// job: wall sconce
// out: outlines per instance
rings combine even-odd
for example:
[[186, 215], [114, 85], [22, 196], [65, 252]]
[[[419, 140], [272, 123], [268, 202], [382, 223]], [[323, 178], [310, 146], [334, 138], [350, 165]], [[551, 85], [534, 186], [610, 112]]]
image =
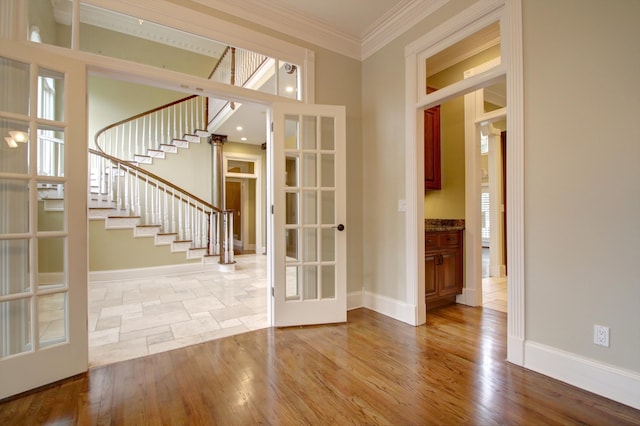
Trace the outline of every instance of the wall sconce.
[[15, 140], [11, 137], [7, 136], [6, 138], [5, 136], [5, 141], [6, 141], [10, 148], [17, 148], [17, 144]]
[[17, 143], [26, 143], [28, 139], [28, 134], [27, 132], [19, 131], [10, 131], [9, 134], [10, 136], [5, 137], [5, 140], [9, 146], [9, 147], [13, 148], [17, 148]]

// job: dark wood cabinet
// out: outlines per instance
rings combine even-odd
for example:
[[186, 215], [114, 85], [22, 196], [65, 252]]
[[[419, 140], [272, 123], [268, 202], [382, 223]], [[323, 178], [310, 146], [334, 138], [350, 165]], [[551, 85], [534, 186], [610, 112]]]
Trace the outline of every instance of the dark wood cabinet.
[[424, 180], [425, 190], [441, 190], [441, 152], [440, 129], [440, 106], [436, 106], [424, 111]]
[[425, 300], [428, 310], [449, 304], [455, 303], [455, 296], [462, 293], [463, 281], [463, 251], [462, 230], [454, 231], [426, 231], [425, 236]]

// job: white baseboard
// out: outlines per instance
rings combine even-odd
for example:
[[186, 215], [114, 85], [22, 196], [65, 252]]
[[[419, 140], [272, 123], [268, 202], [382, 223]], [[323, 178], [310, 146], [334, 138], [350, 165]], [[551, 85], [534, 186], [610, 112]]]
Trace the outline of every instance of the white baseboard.
[[530, 342], [525, 342], [525, 367], [532, 370], [591, 392], [640, 410], [640, 374], [609, 365], [541, 344]]
[[167, 265], [154, 267], [116, 270], [94, 271], [89, 271], [89, 282], [105, 281], [109, 281], [157, 276], [210, 271], [217, 271], [221, 265], [217, 263], [210, 264], [194, 263], [185, 264]]
[[482, 302], [481, 293], [478, 289], [474, 288], [475, 289], [469, 289], [465, 287], [462, 294], [456, 296], [456, 303], [474, 307], [477, 306], [481, 306]]
[[413, 306], [398, 300], [364, 291], [363, 294], [362, 306], [382, 314], [411, 325], [416, 325], [416, 308]]

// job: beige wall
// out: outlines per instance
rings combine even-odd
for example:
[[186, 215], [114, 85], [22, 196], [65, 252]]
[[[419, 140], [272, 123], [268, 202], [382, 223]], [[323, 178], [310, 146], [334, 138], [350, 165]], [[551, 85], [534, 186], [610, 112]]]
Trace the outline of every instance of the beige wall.
[[[523, 4], [525, 100], [525, 199], [526, 329], [527, 339], [640, 373], [640, 225], [640, 127], [637, 122], [640, 109], [640, 57], [638, 53], [640, 2], [633, 0], [602, 1], [598, 0], [525, 0]], [[593, 324], [610, 326], [611, 347], [607, 349], [593, 345]]]
[[387, 45], [362, 63], [362, 152], [363, 185], [362, 204], [364, 278], [366, 291], [401, 301], [406, 301], [405, 242], [405, 213], [397, 211], [398, 200], [405, 198], [405, 153], [404, 149], [405, 133], [405, 88], [404, 47], [465, 8], [475, 2], [471, 0], [457, 0], [448, 3], [430, 16]]

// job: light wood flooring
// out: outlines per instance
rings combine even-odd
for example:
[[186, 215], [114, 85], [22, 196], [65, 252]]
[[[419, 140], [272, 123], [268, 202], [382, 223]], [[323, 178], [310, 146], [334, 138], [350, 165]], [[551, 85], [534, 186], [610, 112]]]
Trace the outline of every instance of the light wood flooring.
[[0, 402], [0, 425], [106, 425], [206, 425], [301, 424], [324, 425], [362, 424], [406, 425], [417, 424], [461, 424], [480, 425], [503, 424], [541, 425], [545, 424], [640, 425], [640, 411], [578, 389], [506, 362], [506, 314], [492, 309], [453, 305], [429, 313], [427, 325], [414, 327], [366, 309], [350, 310], [346, 324], [277, 329], [266, 328], [153, 355], [91, 369], [88, 373], [8, 401]]

